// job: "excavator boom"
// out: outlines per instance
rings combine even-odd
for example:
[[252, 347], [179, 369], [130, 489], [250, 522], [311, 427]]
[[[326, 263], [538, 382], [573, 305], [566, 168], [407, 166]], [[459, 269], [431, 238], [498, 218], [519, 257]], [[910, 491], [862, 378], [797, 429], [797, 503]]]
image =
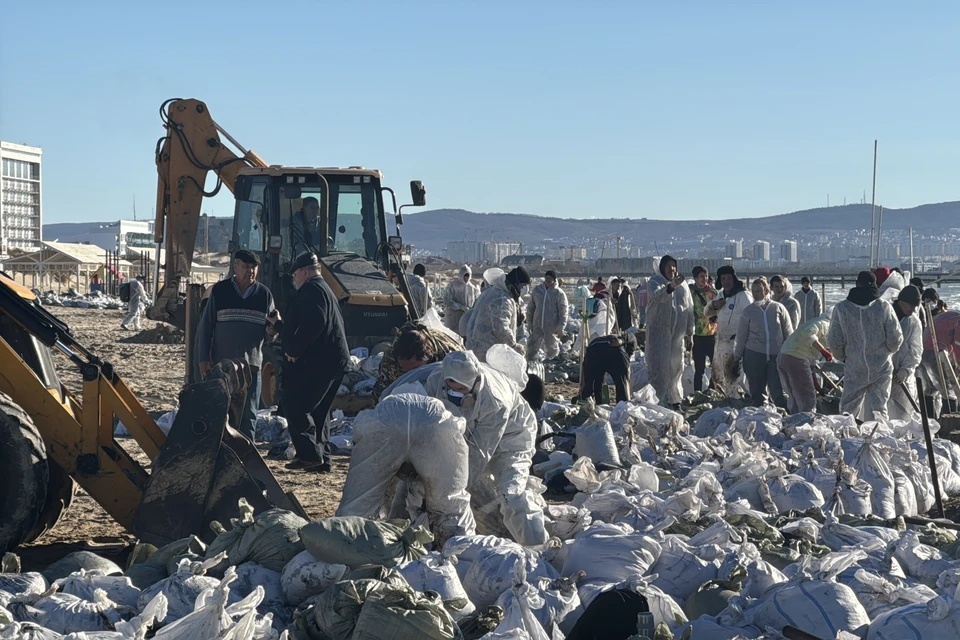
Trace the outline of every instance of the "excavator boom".
[[[224, 184], [232, 193], [239, 170], [244, 167], [267, 167], [266, 163], [254, 152], [245, 149], [213, 120], [205, 104], [196, 99], [170, 99], [159, 108], [167, 134], [157, 142], [156, 157], [158, 183], [155, 228], [155, 241], [159, 244], [166, 241], [162, 285], [157, 302], [148, 314], [151, 319], [169, 322], [184, 328], [183, 306], [180, 302], [180, 285], [189, 280], [195, 251], [203, 198], [216, 195]], [[209, 171], [215, 172], [217, 183], [209, 193], [204, 188]], [[221, 134], [237, 148], [239, 155], [221, 141]]]

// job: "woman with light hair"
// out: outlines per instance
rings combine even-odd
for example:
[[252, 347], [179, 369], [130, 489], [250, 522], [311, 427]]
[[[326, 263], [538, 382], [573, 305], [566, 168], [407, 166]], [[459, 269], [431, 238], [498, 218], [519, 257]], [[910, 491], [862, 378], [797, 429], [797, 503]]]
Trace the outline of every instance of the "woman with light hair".
[[794, 329], [790, 314], [784, 306], [770, 298], [770, 287], [765, 277], [759, 277], [753, 283], [751, 289], [754, 302], [745, 309], [741, 317], [736, 335], [735, 357], [740, 361], [748, 383], [751, 405], [760, 406], [764, 403], [766, 391], [770, 391], [770, 399], [778, 406], [786, 408], [787, 404], [778, 370], [777, 361], [782, 345]]

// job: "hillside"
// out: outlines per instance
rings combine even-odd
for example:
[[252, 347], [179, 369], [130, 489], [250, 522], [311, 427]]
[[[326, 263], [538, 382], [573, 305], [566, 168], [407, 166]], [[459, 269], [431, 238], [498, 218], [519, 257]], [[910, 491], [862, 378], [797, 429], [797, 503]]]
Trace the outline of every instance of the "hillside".
[[[457, 209], [442, 209], [405, 214], [402, 232], [405, 240], [418, 248], [440, 253], [451, 240], [506, 240], [528, 244], [559, 243], [583, 243], [586, 239], [619, 235], [629, 240], [668, 243], [674, 238], [688, 241], [709, 234], [720, 240], [725, 236], [750, 240], [759, 237], [780, 238], [810, 234], [857, 232], [870, 227], [871, 205], [854, 204], [807, 210], [765, 217], [722, 220], [574, 219], [508, 213], [478, 213]], [[943, 235], [948, 229], [960, 227], [960, 202], [945, 202], [904, 209], [884, 209], [883, 227], [885, 231], [904, 230], [912, 226], [916, 234]], [[89, 242], [105, 248], [113, 248], [115, 231], [108, 223], [60, 223], [44, 225], [43, 234], [45, 239], [67, 242]], [[225, 251], [232, 226], [231, 218], [210, 218], [210, 251]], [[198, 249], [203, 246], [202, 228], [198, 235]]]

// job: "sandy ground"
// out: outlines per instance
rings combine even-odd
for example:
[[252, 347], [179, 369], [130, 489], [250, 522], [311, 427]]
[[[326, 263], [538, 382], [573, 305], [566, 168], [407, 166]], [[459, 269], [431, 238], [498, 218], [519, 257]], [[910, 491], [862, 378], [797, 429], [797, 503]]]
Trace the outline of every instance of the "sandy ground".
[[[131, 389], [140, 399], [146, 410], [156, 417], [175, 407], [184, 376], [184, 344], [143, 344], [120, 342], [131, 337], [137, 332], [120, 330], [120, 325], [125, 313], [120, 311], [51, 307], [47, 309], [68, 325], [78, 341], [106, 362], [112, 363]], [[79, 548], [91, 548], [95, 551], [98, 544], [113, 547], [133, 541], [134, 537], [113, 520], [90, 496], [81, 491], [56, 528], [22, 551], [32, 558], [58, 556]], [[335, 458], [334, 472], [322, 475], [286, 471], [284, 461], [266, 460], [268, 464], [284, 489], [293, 491], [310, 517], [315, 519], [333, 515], [338, 505], [349, 462], [347, 457]], [[60, 377], [70, 389], [79, 393], [80, 378], [75, 366], [57, 353], [55, 359]], [[150, 463], [132, 438], [119, 438], [120, 445], [147, 467]], [[159, 323], [144, 319], [142, 328], [146, 331], [156, 329]], [[265, 457], [268, 446], [262, 446], [262, 453]]]

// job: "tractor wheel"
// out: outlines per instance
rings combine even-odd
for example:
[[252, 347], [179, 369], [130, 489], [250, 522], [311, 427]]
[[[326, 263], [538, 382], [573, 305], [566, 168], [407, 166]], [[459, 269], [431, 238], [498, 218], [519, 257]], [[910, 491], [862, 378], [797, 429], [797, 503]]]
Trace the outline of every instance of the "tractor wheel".
[[78, 485], [62, 468], [52, 460], [48, 460], [49, 476], [45, 505], [37, 522], [33, 529], [28, 535], [24, 542], [33, 542], [55, 527], [74, 500]]
[[49, 474], [46, 451], [42, 439], [31, 418], [7, 395], [0, 393], [0, 515], [0, 553], [11, 551], [24, 542], [37, 523], [45, 507]]

